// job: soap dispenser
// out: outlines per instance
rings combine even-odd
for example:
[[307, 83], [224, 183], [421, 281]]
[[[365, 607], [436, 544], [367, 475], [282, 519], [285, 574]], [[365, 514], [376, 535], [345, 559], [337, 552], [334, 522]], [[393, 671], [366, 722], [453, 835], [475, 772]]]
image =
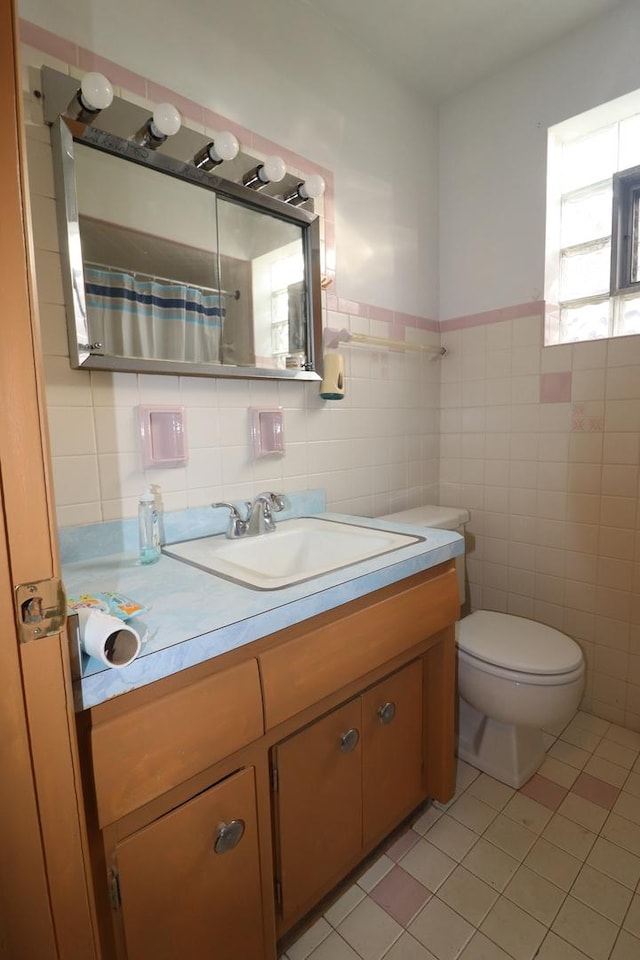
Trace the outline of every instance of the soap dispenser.
[[157, 562], [160, 557], [159, 526], [158, 516], [153, 493], [150, 487], [147, 487], [140, 496], [138, 507], [139, 547], [140, 564], [151, 564]]

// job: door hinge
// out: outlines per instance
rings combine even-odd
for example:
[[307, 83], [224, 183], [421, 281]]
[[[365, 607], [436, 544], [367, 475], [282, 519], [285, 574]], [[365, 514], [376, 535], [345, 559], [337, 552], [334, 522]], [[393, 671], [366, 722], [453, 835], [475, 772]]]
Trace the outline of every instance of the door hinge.
[[271, 788], [274, 793], [278, 792], [279, 784], [278, 768], [274, 765], [271, 769]]
[[63, 629], [66, 617], [66, 599], [62, 583], [57, 577], [49, 579], [16, 585], [14, 589], [17, 625], [20, 642], [24, 643], [59, 633]]
[[118, 910], [122, 904], [120, 886], [118, 870], [115, 868], [111, 868], [109, 876], [109, 890], [111, 905], [114, 910]]
[[280, 880], [276, 877], [274, 880], [274, 886], [275, 902], [278, 909], [282, 909], [282, 886]]

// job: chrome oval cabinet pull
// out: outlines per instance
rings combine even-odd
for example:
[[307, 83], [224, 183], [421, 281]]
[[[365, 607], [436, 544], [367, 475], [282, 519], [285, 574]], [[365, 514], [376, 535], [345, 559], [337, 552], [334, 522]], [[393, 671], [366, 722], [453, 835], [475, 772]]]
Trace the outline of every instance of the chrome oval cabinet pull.
[[340, 740], [340, 748], [341, 752], [346, 754], [352, 752], [355, 748], [359, 739], [359, 734], [358, 730], [354, 728], [349, 728], [342, 736]]
[[245, 828], [245, 822], [241, 819], [235, 819], [225, 823], [221, 823], [218, 827], [214, 847], [214, 852], [220, 854], [225, 853], [235, 848], [242, 838]]
[[394, 719], [396, 712], [396, 706], [394, 702], [388, 701], [378, 708], [377, 713], [381, 724], [385, 725], [390, 723]]

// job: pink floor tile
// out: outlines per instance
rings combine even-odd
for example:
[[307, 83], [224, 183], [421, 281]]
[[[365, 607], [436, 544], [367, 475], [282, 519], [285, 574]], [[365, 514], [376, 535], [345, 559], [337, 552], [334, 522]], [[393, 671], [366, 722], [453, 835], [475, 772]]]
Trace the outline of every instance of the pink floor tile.
[[521, 788], [519, 792], [540, 803], [550, 809], [555, 811], [560, 805], [568, 792], [567, 789], [543, 776], [536, 774]]
[[400, 867], [395, 865], [390, 872], [373, 888], [369, 895], [376, 903], [390, 914], [401, 925], [406, 926], [431, 897], [430, 891]]
[[392, 844], [385, 852], [386, 856], [397, 862], [421, 839], [419, 834], [410, 828]]
[[594, 803], [599, 806], [610, 810], [613, 806], [620, 792], [619, 788], [583, 772], [579, 776], [574, 783], [572, 787], [572, 791], [581, 797]]

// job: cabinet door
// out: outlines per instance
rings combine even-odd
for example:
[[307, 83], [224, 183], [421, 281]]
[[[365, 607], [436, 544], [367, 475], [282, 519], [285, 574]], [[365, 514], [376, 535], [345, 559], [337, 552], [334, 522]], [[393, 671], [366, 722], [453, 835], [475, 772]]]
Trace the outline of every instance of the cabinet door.
[[278, 789], [276, 801], [279, 854], [279, 875], [281, 886], [281, 929], [286, 929], [307, 911], [340, 880], [357, 859], [362, 847], [361, 791], [361, 701], [357, 699], [344, 705], [277, 746], [274, 758], [278, 773]]
[[362, 695], [363, 720], [363, 829], [365, 846], [380, 840], [423, 800], [422, 762], [423, 758], [422, 662], [415, 661], [406, 667], [385, 679]]
[[[235, 960], [265, 956], [258, 848], [254, 769], [247, 768], [221, 782], [120, 843], [116, 849], [128, 960], [206, 960]], [[226, 827], [238, 820], [245, 830], [238, 826]]]

